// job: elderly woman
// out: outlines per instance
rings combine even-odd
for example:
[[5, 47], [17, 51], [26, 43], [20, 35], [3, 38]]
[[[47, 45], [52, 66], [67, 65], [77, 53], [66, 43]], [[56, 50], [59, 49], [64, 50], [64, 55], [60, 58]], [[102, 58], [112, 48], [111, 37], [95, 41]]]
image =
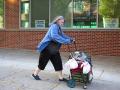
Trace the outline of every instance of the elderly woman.
[[65, 80], [67, 79], [63, 78], [62, 71], [63, 69], [61, 57], [59, 51], [60, 48], [62, 44], [71, 44], [73, 41], [74, 40], [70, 37], [64, 34], [62, 30], [61, 31], [61, 26], [65, 25], [64, 24], [64, 17], [62, 16], [57, 16], [50, 25], [49, 29], [42, 41], [38, 44], [37, 50], [40, 52], [39, 61], [38, 67], [35, 69], [32, 75], [33, 76], [35, 80], [41, 80], [39, 76], [38, 75], [41, 70], [45, 70], [44, 69], [47, 64], [49, 60], [51, 61], [54, 67], [55, 71], [59, 72], [58, 73], [59, 82], [60, 81], [67, 81]]

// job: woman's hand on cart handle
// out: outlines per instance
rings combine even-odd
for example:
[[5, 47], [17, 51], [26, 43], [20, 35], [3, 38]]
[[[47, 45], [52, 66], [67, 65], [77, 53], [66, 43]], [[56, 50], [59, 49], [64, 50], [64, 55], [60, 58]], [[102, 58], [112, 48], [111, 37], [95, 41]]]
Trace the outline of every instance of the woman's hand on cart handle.
[[73, 43], [75, 43], [75, 38], [73, 38]]
[[74, 39], [72, 37], [70, 40], [71, 44], [74, 43]]
[[72, 38], [71, 41], [71, 43], [75, 43], [75, 38]]

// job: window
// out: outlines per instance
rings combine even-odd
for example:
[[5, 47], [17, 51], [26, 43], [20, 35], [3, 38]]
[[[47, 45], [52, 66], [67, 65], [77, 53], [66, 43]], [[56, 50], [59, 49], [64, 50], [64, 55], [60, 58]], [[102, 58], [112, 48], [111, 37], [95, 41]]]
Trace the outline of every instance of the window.
[[65, 17], [65, 23], [64, 27], [67, 28], [94, 28], [98, 27], [96, 25], [97, 11], [96, 13], [97, 4], [97, 0], [21, 0], [21, 27], [26, 28], [30, 27], [33, 28], [42, 28], [49, 27], [49, 23], [57, 16], [61, 15]]
[[73, 0], [73, 4], [72, 2], [73, 8], [73, 28], [96, 28], [97, 27], [96, 25], [96, 21], [97, 17], [96, 19], [97, 14], [96, 10], [97, 4], [97, 0]]
[[[45, 28], [42, 26], [48, 27], [49, 23], [49, 0], [31, 0], [31, 27], [34, 28]], [[42, 24], [40, 25], [35, 25], [37, 24]], [[41, 25], [44, 24], [46, 25]]]
[[[64, 16], [65, 20], [65, 23], [64, 28], [72, 28], [76, 29], [83, 28], [105, 28], [105, 25], [108, 26], [112, 27], [118, 25], [116, 26], [120, 26], [120, 19], [118, 18], [117, 20], [118, 24], [115, 24], [113, 21], [116, 21], [112, 19], [112, 25], [108, 20], [108, 24], [104, 23], [104, 19], [103, 15], [100, 14], [99, 7], [103, 5], [99, 2], [104, 1], [108, 3], [113, 4], [107, 0], [21, 0], [21, 27], [24, 28], [48, 28], [50, 23], [55, 17], [60, 15]], [[117, 4], [116, 1], [117, 0], [110, 0], [114, 2], [116, 2], [114, 3], [118, 5], [116, 7], [120, 6], [120, 1], [117, 1]], [[117, 12], [120, 10], [117, 10], [116, 14], [117, 16], [119, 15], [120, 17], [120, 12]], [[112, 13], [107, 15], [112, 15], [113, 13], [109, 10], [106, 11]], [[111, 6], [108, 8], [106, 9], [111, 9], [109, 8], [113, 5], [109, 5]], [[4, 0], [0, 0], [2, 1]], [[1, 2], [0, 4], [1, 6]], [[113, 9], [115, 9], [114, 7]], [[0, 14], [1, 16], [1, 12]]]
[[98, 26], [101, 28], [119, 28], [120, 24], [119, 21], [120, 23], [120, 0], [109, 0], [111, 1], [107, 0], [98, 0], [99, 2], [99, 12], [98, 10], [99, 15], [98, 19], [99, 21]]
[[24, 28], [43, 28], [48, 27], [49, 23], [49, 0], [21, 0], [21, 27]]
[[97, 5], [97, 0], [66, 0], [68, 1], [62, 0], [51, 0], [51, 18], [50, 18], [52, 21], [53, 17], [54, 17], [58, 15], [62, 15], [64, 16], [66, 20], [65, 27], [76, 28], [95, 28], [97, 27], [96, 22], [97, 11], [96, 13]]
[[51, 4], [50, 13], [50, 23], [54, 18], [55, 17], [61, 15], [65, 17], [65, 26], [63, 27], [70, 28], [72, 27], [72, 21], [73, 23], [72, 18], [72, 6], [71, 8], [70, 3], [73, 1], [71, 0], [51, 0]]
[[29, 11], [30, 13], [30, 1], [28, 0], [21, 0], [21, 26], [22, 28], [26, 28], [30, 27], [30, 23], [29, 25], [30, 21], [29, 16], [30, 15]]
[[0, 0], [0, 28], [3, 28], [4, 26], [4, 0]]

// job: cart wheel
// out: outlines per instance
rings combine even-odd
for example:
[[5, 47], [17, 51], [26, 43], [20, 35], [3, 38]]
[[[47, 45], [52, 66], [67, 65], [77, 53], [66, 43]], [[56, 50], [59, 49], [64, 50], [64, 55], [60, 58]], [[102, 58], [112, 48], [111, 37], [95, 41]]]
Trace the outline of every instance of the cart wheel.
[[84, 84], [83, 89], [87, 89], [87, 85], [85, 85]]

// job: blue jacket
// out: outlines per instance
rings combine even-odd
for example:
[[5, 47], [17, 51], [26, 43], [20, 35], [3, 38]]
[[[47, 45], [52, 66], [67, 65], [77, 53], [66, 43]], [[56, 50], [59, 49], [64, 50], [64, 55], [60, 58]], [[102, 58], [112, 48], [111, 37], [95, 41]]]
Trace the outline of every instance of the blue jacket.
[[55, 41], [59, 43], [59, 49], [62, 43], [63, 44], [70, 44], [71, 42], [71, 38], [63, 33], [63, 31], [59, 28], [61, 27], [57, 24], [52, 24], [49, 28], [49, 29], [45, 36], [39, 44], [38, 43], [37, 49], [40, 53], [50, 42], [51, 41]]

